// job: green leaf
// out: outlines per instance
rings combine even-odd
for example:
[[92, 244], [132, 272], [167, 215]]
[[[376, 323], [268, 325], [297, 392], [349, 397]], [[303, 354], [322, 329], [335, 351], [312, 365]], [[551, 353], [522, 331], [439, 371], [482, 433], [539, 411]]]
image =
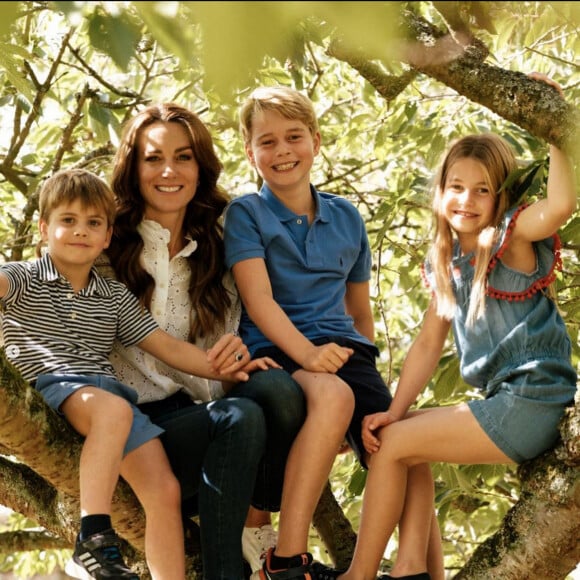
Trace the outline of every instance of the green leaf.
[[118, 128], [118, 124], [116, 119], [109, 109], [100, 105], [95, 99], [91, 99], [88, 109], [90, 120], [91, 118], [91, 126], [98, 135], [101, 142], [105, 142], [109, 141], [111, 132]]
[[16, 45], [0, 42], [0, 68], [4, 73], [9, 81], [28, 102], [29, 104], [34, 100], [35, 89], [28, 81], [23, 72], [23, 60], [33, 58], [27, 51]]
[[98, 11], [89, 17], [89, 37], [92, 45], [97, 49], [109, 55], [118, 67], [123, 71], [127, 71], [129, 62], [135, 53], [135, 48], [141, 36], [138, 26], [127, 17], [125, 13], [118, 16]]
[[578, 245], [580, 240], [580, 216], [576, 215], [571, 218], [571, 219], [559, 232], [562, 243], [567, 244], [573, 244]]
[[12, 25], [13, 25], [20, 15], [21, 9], [27, 4], [31, 4], [28, 2], [4, 1], [0, 3], [0, 37], [5, 38], [10, 33]]

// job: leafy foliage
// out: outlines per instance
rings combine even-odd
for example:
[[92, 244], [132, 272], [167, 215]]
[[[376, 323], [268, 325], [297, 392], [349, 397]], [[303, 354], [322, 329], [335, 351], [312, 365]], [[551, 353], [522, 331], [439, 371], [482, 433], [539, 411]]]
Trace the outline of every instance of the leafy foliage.
[[[313, 100], [320, 122], [323, 146], [312, 175], [317, 188], [349, 197], [364, 216], [374, 252], [373, 295], [381, 369], [391, 389], [396, 389], [399, 369], [419, 325], [429, 297], [421, 282], [420, 269], [431, 233], [429, 188], [435, 168], [450, 141], [469, 132], [498, 131], [513, 145], [529, 178], [527, 195], [536, 196], [545, 189], [547, 143], [431, 77], [415, 73], [401, 58], [407, 47], [397, 25], [406, 9], [440, 26], [451, 18], [442, 5], [457, 4], [479, 39], [489, 47], [489, 61], [507, 71], [543, 71], [562, 84], [568, 102], [577, 105], [579, 90], [578, 68], [580, 4], [535, 2], [356, 2], [295, 2], [4, 2], [0, 8], [0, 132], [0, 221], [1, 259], [5, 261], [32, 257], [36, 240], [36, 195], [40, 181], [61, 167], [84, 166], [107, 178], [122, 123], [144, 104], [155, 100], [177, 101], [197, 112], [212, 132], [224, 170], [221, 182], [234, 197], [257, 188], [257, 178], [246, 160], [237, 128], [236, 106], [256, 84], [285, 84], [304, 90]], [[458, 568], [478, 543], [492, 532], [519, 495], [518, 482], [512, 469], [487, 466], [465, 467], [436, 465], [437, 507], [445, 541], [447, 567]], [[575, 365], [579, 365], [580, 277], [578, 254], [580, 218], [575, 215], [562, 231], [565, 272], [557, 281], [561, 307], [573, 339]], [[461, 381], [451, 343], [434, 378], [417, 403], [421, 407], [452, 403], [476, 395]], [[333, 490], [356, 529], [365, 474], [350, 454], [338, 456], [333, 475]], [[330, 42], [338, 35], [352, 50], [359, 50], [391, 80], [392, 98], [385, 98], [372, 81], [329, 53]]]

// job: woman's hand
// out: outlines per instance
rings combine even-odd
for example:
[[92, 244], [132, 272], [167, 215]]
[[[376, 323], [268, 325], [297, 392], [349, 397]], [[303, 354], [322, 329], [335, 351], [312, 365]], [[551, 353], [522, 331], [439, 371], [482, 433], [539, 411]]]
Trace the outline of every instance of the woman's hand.
[[282, 367], [275, 361], [269, 357], [263, 357], [259, 358], [250, 360], [243, 369], [244, 372], [250, 373], [257, 370], [267, 370], [270, 368], [274, 368], [281, 369]]
[[221, 375], [234, 373], [243, 369], [249, 362], [251, 358], [247, 347], [239, 336], [232, 333], [227, 333], [220, 338], [207, 352], [207, 359], [215, 372]]
[[255, 359], [251, 359], [244, 367], [241, 371], [237, 371], [231, 377], [224, 376], [222, 383], [223, 388], [225, 393], [227, 393], [239, 382], [246, 382], [249, 378], [249, 374], [258, 370], [267, 370], [270, 368], [283, 368], [275, 361], [267, 356]]
[[249, 377], [249, 373], [259, 370], [266, 370], [270, 368], [282, 368], [278, 363], [269, 357], [263, 357], [255, 359], [251, 359], [248, 349], [240, 337], [231, 333], [222, 336], [211, 349], [207, 351], [208, 360], [216, 372], [223, 377], [223, 381], [247, 381]]

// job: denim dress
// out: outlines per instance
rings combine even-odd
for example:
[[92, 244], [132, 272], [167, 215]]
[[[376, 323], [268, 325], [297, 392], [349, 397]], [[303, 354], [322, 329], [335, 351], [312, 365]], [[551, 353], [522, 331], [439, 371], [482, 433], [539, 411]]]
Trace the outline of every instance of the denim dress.
[[[487, 293], [485, 315], [469, 327], [466, 323], [474, 272], [474, 253], [462, 256], [456, 242], [452, 264], [452, 283], [457, 305], [452, 327], [460, 363], [460, 371], [465, 382], [480, 389], [485, 398], [468, 401], [468, 405], [481, 426], [494, 443], [516, 463], [531, 459], [553, 446], [559, 435], [558, 426], [565, 408], [573, 402], [576, 390], [577, 374], [571, 363], [571, 342], [564, 323], [555, 303], [546, 293], [547, 286], [555, 280], [555, 270], [561, 269], [559, 236], [555, 235], [535, 243], [536, 268], [530, 275], [507, 267], [500, 259], [510, 241], [510, 234], [524, 205], [506, 212], [502, 230], [488, 267]], [[425, 270], [428, 284], [435, 284], [427, 262]]]

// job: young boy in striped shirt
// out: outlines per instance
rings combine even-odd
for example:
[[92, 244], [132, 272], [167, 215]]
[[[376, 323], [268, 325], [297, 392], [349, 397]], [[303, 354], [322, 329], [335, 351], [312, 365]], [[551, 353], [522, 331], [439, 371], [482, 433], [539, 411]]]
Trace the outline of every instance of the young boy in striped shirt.
[[119, 539], [112, 527], [110, 511], [112, 499], [119, 475], [126, 480], [142, 503], [146, 516], [146, 556], [151, 575], [156, 580], [180, 580], [185, 578], [185, 561], [179, 483], [173, 474], [159, 437], [163, 431], [136, 407], [137, 395], [133, 389], [118, 382], [108, 358], [115, 339], [126, 346], [137, 345], [170, 366], [195, 375], [231, 382], [247, 380], [249, 371], [277, 365], [267, 358], [252, 361], [242, 340], [232, 342], [229, 350], [219, 348], [220, 341], [208, 352], [165, 333], [133, 294], [121, 283], [98, 275], [93, 266], [95, 260], [110, 243], [115, 215], [115, 198], [108, 185], [97, 176], [85, 170], [75, 169], [59, 171], [42, 185], [39, 201], [39, 225], [42, 241], [47, 243], [48, 251], [33, 261], [7, 263], [0, 266], [0, 301], [3, 309], [2, 330], [6, 357], [40, 393], [51, 407], [61, 414], [85, 438], [80, 458], [80, 488], [81, 522], [73, 556], [73, 568], [66, 571], [77, 578], [108, 578], [138, 580], [121, 556]]

